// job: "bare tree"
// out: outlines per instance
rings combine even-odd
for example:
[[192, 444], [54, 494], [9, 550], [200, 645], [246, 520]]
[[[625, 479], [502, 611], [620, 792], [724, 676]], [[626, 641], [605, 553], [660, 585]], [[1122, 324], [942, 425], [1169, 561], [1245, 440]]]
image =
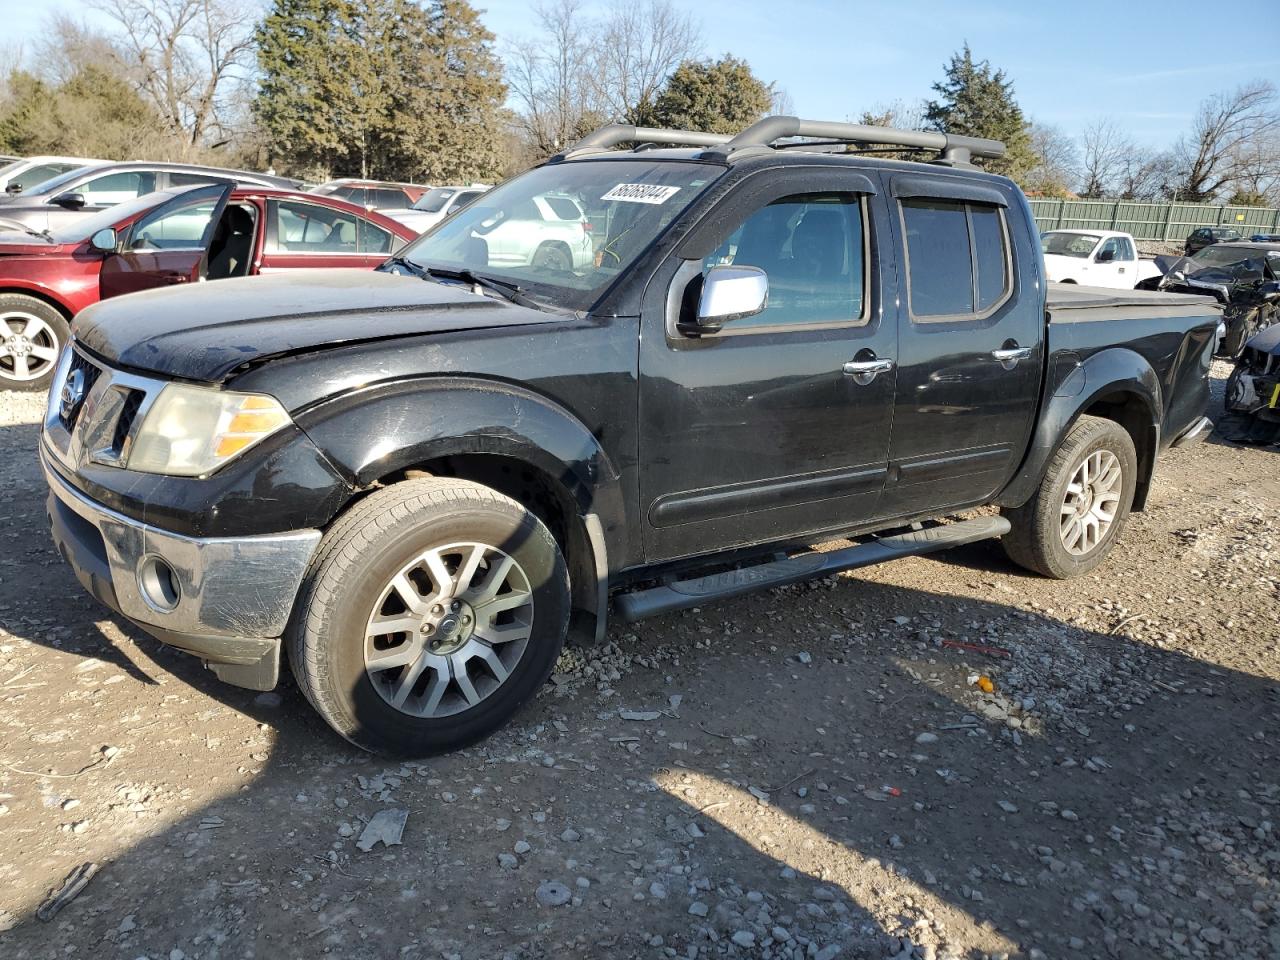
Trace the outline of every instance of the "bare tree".
[[630, 3], [619, 0], [602, 23], [594, 45], [597, 49], [602, 99], [611, 117], [627, 122], [634, 122], [649, 109], [667, 79], [682, 62], [697, 57], [702, 47], [700, 29], [691, 15], [681, 11], [668, 0], [648, 0], [642, 3]]
[[180, 132], [190, 146], [196, 147], [225, 133], [224, 113], [232, 96], [232, 88], [242, 82], [252, 61], [253, 26], [257, 16], [245, 0], [93, 0], [93, 5], [118, 25], [117, 50], [127, 69], [136, 77], [141, 92], [158, 110], [175, 133]]
[[1191, 132], [1180, 140], [1174, 152], [1179, 171], [1178, 198], [1197, 202], [1215, 198], [1248, 177], [1248, 166], [1242, 158], [1248, 155], [1250, 145], [1269, 137], [1280, 129], [1280, 114], [1276, 107], [1276, 89], [1269, 81], [1258, 80], [1242, 86], [1233, 92], [1214, 95], [1203, 101], [1198, 109]]
[[1036, 158], [1035, 163], [1026, 176], [1025, 186], [1028, 191], [1048, 196], [1066, 196], [1077, 177], [1079, 158], [1074, 141], [1055, 126], [1033, 122], [1030, 129], [1031, 149]]
[[679, 63], [696, 56], [702, 44], [695, 21], [665, 0], [649, 0], [628, 6], [620, 1], [601, 21], [590, 18], [582, 0], [553, 0], [535, 9], [539, 33], [506, 44], [506, 78], [516, 109], [515, 125], [533, 161], [557, 151], [607, 120], [634, 122], [646, 111]]
[[1127, 160], [1135, 151], [1135, 146], [1121, 128], [1110, 118], [1102, 118], [1085, 127], [1081, 139], [1080, 196], [1087, 198], [1099, 198], [1110, 194], [1123, 175]]
[[555, 152], [586, 133], [604, 114], [594, 39], [598, 27], [586, 14], [581, 0], [557, 0], [535, 9], [541, 34], [511, 42], [506, 50], [507, 82], [517, 110], [515, 124], [536, 160]]
[[771, 88], [771, 97], [770, 112], [774, 115], [794, 115], [795, 111], [794, 100], [788, 91], [774, 84]]
[[1134, 144], [1124, 155], [1118, 165], [1113, 193], [1118, 199], [1133, 200], [1154, 200], [1169, 194], [1173, 191], [1172, 183], [1176, 176], [1173, 159], [1170, 153]]

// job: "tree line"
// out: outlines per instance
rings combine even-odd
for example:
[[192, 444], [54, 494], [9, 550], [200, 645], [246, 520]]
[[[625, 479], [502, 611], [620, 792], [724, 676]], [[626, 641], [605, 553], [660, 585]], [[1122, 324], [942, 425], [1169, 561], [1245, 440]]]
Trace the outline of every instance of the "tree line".
[[[528, 33], [498, 41], [467, 0], [272, 0], [265, 12], [252, 0], [93, 0], [95, 27], [64, 15], [52, 17], [31, 50], [0, 49], [0, 62], [22, 63], [0, 79], [0, 152], [199, 161], [262, 168], [314, 179], [344, 176], [435, 183], [495, 180], [537, 162], [607, 121], [734, 133], [770, 112], [793, 112], [788, 94], [732, 55], [711, 58], [699, 23], [672, 0], [616, 0], [602, 11], [579, 0], [548, 0], [532, 9]], [[1099, 118], [1074, 137], [1025, 115], [1008, 74], [975, 56], [967, 43], [947, 62], [929, 98], [874, 107], [846, 118], [860, 122], [988, 137], [1006, 142], [1006, 157], [985, 163], [1036, 195], [1280, 204], [1280, 114], [1275, 87], [1262, 79], [1203, 100], [1189, 127], [1165, 150], [1136, 142], [1114, 118]]]

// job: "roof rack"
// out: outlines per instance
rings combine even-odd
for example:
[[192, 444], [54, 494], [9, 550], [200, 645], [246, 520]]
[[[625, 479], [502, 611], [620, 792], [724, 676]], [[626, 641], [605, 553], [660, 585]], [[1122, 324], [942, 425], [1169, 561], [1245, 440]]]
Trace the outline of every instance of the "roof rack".
[[676, 130], [647, 128], [618, 124], [603, 126], [551, 159], [554, 163], [581, 154], [606, 150], [625, 143], [716, 147], [709, 153], [727, 158], [736, 153], [780, 147], [804, 149], [804, 140], [781, 144], [776, 141], [794, 138], [814, 138], [813, 147], [828, 147], [840, 143], [909, 148], [940, 151], [936, 162], [956, 166], [969, 166], [974, 158], [999, 158], [1005, 155], [1005, 145], [1000, 141], [928, 131], [920, 131], [838, 122], [804, 120], [790, 116], [769, 116], [753, 124], [735, 136]]

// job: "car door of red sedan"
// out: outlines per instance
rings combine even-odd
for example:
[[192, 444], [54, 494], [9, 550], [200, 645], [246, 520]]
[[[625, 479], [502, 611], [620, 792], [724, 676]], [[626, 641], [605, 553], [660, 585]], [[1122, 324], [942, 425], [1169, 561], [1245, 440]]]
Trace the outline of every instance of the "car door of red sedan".
[[228, 183], [193, 187], [167, 201], [118, 231], [117, 251], [104, 257], [99, 279], [100, 293], [102, 299], [166, 285], [195, 282], [201, 279], [214, 228], [235, 185]]
[[264, 250], [259, 270], [262, 274], [288, 269], [327, 267], [375, 268], [392, 254], [398, 239], [389, 231], [352, 212], [299, 199], [268, 198]]

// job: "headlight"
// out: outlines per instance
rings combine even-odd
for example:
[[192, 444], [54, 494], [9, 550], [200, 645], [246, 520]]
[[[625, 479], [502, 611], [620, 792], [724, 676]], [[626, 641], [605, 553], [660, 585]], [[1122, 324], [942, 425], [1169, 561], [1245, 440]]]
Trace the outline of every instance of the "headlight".
[[211, 472], [291, 422], [287, 413], [274, 398], [264, 395], [229, 392], [211, 388], [172, 383], [164, 387], [146, 414], [128, 456], [128, 469], [144, 472], [180, 476], [200, 476]]

